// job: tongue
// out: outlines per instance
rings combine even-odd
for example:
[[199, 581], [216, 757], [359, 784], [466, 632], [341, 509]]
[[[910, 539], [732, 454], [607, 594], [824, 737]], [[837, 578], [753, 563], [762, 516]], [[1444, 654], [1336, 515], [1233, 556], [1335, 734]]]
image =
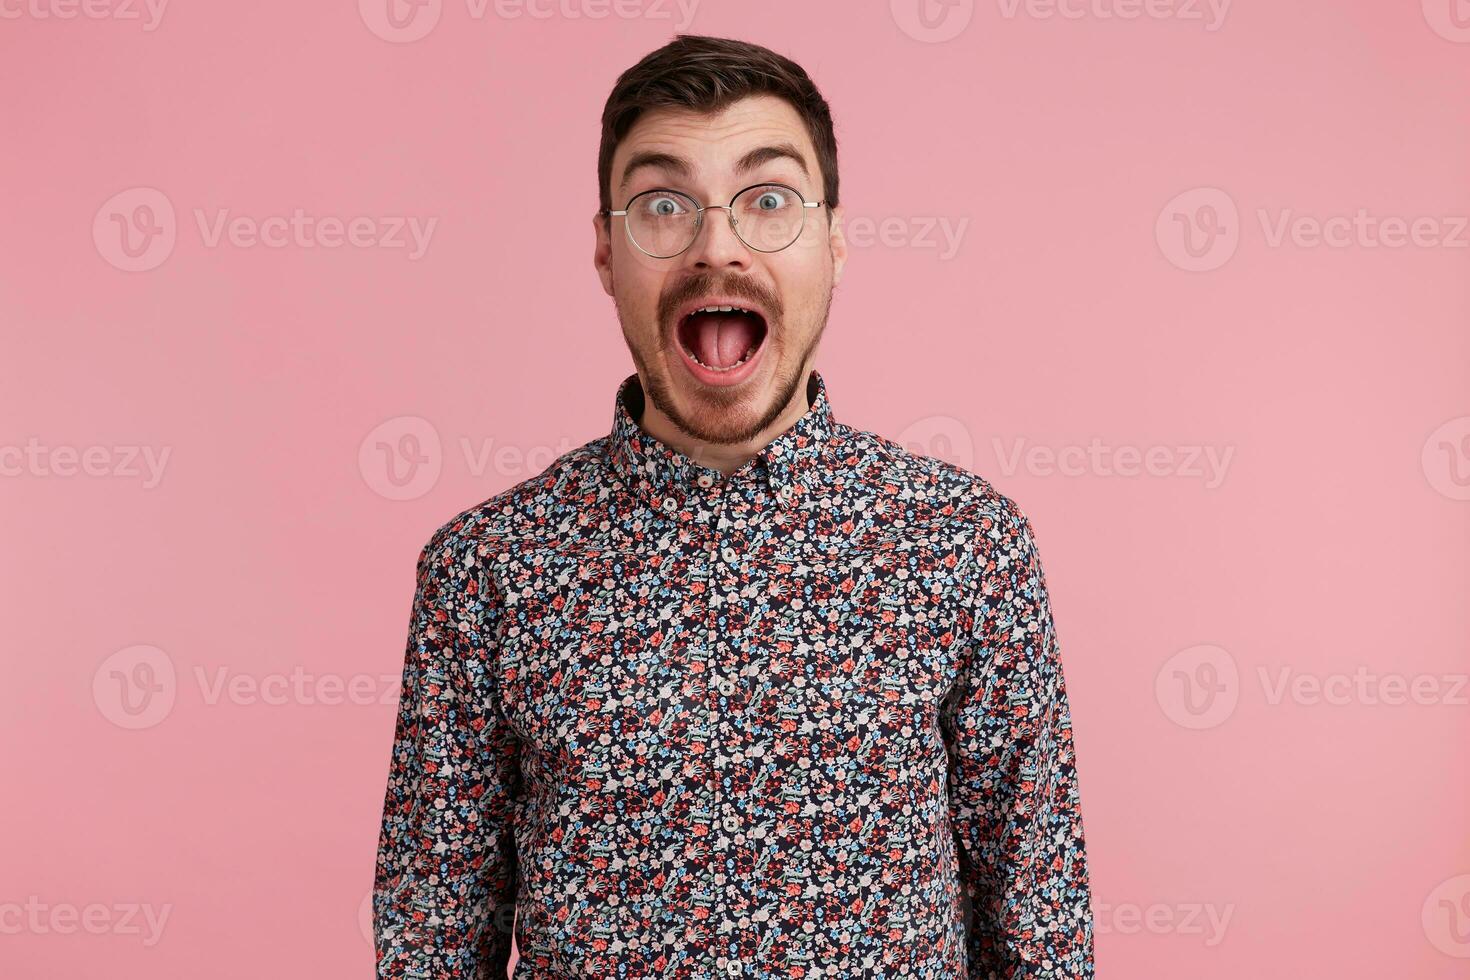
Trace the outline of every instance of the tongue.
[[750, 317], [742, 314], [703, 314], [695, 314], [691, 319], [690, 326], [693, 342], [690, 346], [700, 361], [709, 366], [724, 368], [735, 364], [754, 343], [756, 336], [756, 326]]

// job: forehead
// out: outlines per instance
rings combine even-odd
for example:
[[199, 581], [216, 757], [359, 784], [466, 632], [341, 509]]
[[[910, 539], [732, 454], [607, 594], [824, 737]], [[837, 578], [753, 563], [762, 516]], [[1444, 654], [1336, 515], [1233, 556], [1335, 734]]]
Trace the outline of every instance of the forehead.
[[[804, 159], [813, 184], [822, 179], [813, 143], [801, 118], [791, 104], [776, 96], [760, 95], [742, 98], [711, 115], [683, 109], [660, 108], [644, 111], [614, 151], [610, 177], [614, 195], [622, 185], [627, 163], [635, 156], [664, 153], [688, 160], [694, 179], [700, 182], [716, 181], [734, 176], [735, 164], [753, 148], [788, 144], [796, 148]], [[788, 162], [790, 169], [801, 172], [794, 162]]]

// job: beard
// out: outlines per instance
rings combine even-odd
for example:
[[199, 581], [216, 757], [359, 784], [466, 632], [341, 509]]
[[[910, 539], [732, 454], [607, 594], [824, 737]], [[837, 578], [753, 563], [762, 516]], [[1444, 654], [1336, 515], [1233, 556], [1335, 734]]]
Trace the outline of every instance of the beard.
[[[646, 350], [635, 339], [620, 305], [616, 308], [624, 338], [639, 374], [646, 398], [687, 438], [708, 445], [732, 445], [750, 441], [768, 428], [783, 414], [800, 387], [804, 393], [811, 359], [825, 329], [830, 311], [832, 291], [827, 292], [816, 327], [799, 356], [787, 365], [782, 356], [787, 352], [784, 319], [779, 299], [761, 286], [747, 279], [702, 274], [683, 281], [660, 297], [653, 350]], [[750, 299], [769, 312], [765, 358], [775, 358], [776, 370], [765, 404], [744, 423], [732, 409], [747, 395], [717, 391], [699, 393], [700, 404], [687, 412], [681, 410], [673, 397], [674, 386], [665, 366], [681, 356], [671, 346], [679, 343], [673, 314], [686, 300], [710, 293]]]

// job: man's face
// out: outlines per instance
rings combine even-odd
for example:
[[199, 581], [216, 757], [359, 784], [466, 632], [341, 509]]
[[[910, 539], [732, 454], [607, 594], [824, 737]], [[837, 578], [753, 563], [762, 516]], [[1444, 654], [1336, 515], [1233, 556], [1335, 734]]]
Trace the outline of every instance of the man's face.
[[[785, 250], [765, 252], [748, 247], [732, 230], [728, 210], [706, 210], [693, 245], [672, 258], [652, 258], [628, 239], [625, 217], [614, 217], [605, 231], [603, 216], [594, 216], [597, 240], [594, 260], [606, 292], [613, 297], [622, 329], [650, 402], [690, 438], [709, 443], [736, 444], [754, 439], [780, 417], [798, 395], [805, 411], [805, 382], [846, 256], [838, 211], [808, 208], [799, 238]], [[655, 188], [681, 192], [704, 206], [729, 204], [735, 193], [755, 183], [776, 182], [796, 188], [807, 202], [823, 199], [823, 176], [804, 124], [788, 102], [768, 95], [745, 98], [712, 116], [681, 110], [646, 110], [615, 150], [610, 175], [612, 207], [622, 209], [638, 193]], [[751, 314], [696, 312], [713, 305], [744, 307]]]

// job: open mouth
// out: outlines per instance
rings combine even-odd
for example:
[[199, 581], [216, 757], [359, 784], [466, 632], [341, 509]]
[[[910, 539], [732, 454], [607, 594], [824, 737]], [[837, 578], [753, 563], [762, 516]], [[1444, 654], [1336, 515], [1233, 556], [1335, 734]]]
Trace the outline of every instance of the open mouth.
[[737, 370], [759, 351], [768, 332], [765, 317], [757, 310], [731, 305], [711, 305], [698, 308], [683, 316], [676, 328], [677, 340], [694, 362], [712, 372], [728, 372]]

